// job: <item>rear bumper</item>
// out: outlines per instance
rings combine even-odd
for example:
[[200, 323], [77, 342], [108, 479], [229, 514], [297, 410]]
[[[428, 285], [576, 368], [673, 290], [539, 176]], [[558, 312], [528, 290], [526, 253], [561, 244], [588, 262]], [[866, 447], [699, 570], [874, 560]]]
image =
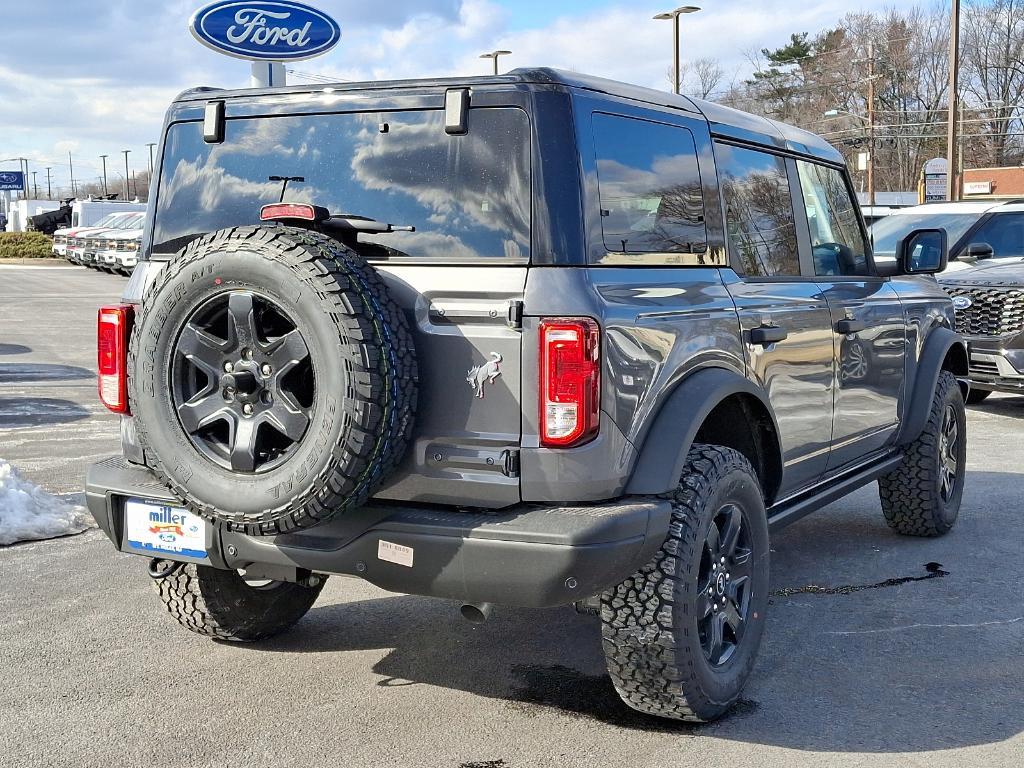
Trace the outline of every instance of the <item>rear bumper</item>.
[[[521, 606], [554, 606], [587, 598], [625, 579], [651, 560], [667, 536], [671, 510], [666, 500], [639, 497], [580, 507], [525, 504], [488, 513], [458, 511], [449, 508], [375, 503], [337, 520], [304, 532], [266, 537], [253, 537], [212, 527], [207, 542], [209, 565], [237, 570], [260, 565], [272, 568], [301, 569], [319, 573], [358, 576], [388, 591], [448, 598], [469, 602], [489, 602]], [[90, 467], [86, 485], [88, 509], [117, 548], [123, 550], [124, 501], [131, 497], [171, 504], [180, 504], [149, 471], [115, 456]], [[381, 540], [413, 549], [412, 567], [377, 558]]]

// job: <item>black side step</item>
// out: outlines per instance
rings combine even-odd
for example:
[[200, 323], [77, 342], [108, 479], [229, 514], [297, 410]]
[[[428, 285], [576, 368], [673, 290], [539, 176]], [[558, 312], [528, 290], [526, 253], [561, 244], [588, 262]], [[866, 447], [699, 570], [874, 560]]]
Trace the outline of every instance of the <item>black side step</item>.
[[775, 532], [828, 504], [875, 480], [880, 476], [897, 468], [903, 457], [901, 451], [894, 454], [887, 454], [865, 466], [854, 469], [848, 474], [830, 479], [822, 485], [796, 496], [783, 500], [768, 509], [769, 532]]

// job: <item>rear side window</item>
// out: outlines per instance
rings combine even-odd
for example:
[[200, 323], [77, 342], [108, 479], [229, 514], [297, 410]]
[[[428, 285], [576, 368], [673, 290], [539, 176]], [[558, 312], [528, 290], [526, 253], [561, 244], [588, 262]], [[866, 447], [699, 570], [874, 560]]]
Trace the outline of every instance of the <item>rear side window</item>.
[[594, 113], [593, 128], [600, 199], [600, 213], [605, 248], [614, 257], [604, 261], [644, 264], [706, 264], [708, 251], [701, 183], [693, 135], [685, 128], [630, 118]]
[[227, 120], [223, 144], [204, 144], [201, 122], [177, 123], [168, 128], [154, 224], [153, 253], [172, 254], [197, 236], [226, 227], [259, 223], [260, 206], [280, 200], [284, 183], [269, 177], [291, 177], [283, 198], [285, 202], [309, 202], [328, 208], [332, 213], [366, 217], [391, 224], [415, 227], [415, 232], [358, 235], [361, 241], [386, 246], [376, 254], [399, 260], [466, 261], [497, 259], [528, 260], [530, 241], [530, 128], [526, 112], [512, 108], [470, 110], [468, 134], [455, 136], [445, 133], [443, 113], [439, 110], [315, 115], [293, 115]]
[[794, 214], [785, 159], [768, 153], [722, 144], [716, 144], [716, 160], [726, 213], [727, 236], [730, 251], [745, 275], [760, 277], [800, 276], [800, 268]]
[[819, 276], [864, 276], [870, 274], [867, 258], [867, 246], [862, 233], [856, 208], [842, 173], [834, 168], [799, 160], [796, 163], [808, 221], [815, 274]]

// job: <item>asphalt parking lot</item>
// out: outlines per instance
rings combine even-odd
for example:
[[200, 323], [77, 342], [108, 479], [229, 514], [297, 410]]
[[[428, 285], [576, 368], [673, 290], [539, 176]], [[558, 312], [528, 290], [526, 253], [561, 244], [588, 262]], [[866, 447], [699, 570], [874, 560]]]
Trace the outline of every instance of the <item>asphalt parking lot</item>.
[[[597, 622], [568, 608], [537, 610], [499, 608], [487, 624], [469, 625], [450, 602], [388, 594], [357, 580], [331, 579], [317, 605], [294, 631], [253, 647], [218, 644], [189, 634], [162, 612], [139, 558], [116, 553], [100, 532], [0, 549], [0, 766], [257, 766], [445, 766], [475, 768], [724, 765], [795, 766], [1019, 766], [1024, 764], [1024, 600], [1019, 566], [1024, 535], [1024, 397], [996, 396], [969, 411], [969, 465], [960, 524], [938, 541], [899, 538], [886, 527], [872, 485], [781, 532], [773, 541], [773, 596], [766, 637], [754, 678], [735, 712], [715, 725], [695, 727], [642, 717], [622, 706], [604, 675]], [[80, 490], [86, 464], [118, 450], [117, 421], [98, 406], [94, 386], [95, 308], [118, 297], [125, 280], [80, 269], [0, 267], [0, 454], [50, 491], [72, 495]]]

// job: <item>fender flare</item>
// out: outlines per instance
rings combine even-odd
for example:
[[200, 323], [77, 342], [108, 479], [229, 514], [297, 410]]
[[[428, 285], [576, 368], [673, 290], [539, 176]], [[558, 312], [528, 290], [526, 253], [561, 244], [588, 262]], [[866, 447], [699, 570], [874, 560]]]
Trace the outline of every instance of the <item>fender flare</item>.
[[697, 434], [711, 412], [728, 397], [738, 394], [751, 395], [759, 401], [771, 418], [775, 435], [779, 434], [774, 414], [764, 391], [736, 372], [720, 367], [699, 369], [681, 381], [667, 397], [653, 418], [637, 456], [626, 490], [627, 494], [657, 494], [666, 493], [677, 486], [688, 454]]
[[[943, 369], [943, 365], [951, 350], [958, 347], [962, 355], [963, 365], [957, 366], [963, 369], [951, 371], [958, 376], [966, 376], [968, 355], [966, 343], [961, 335], [944, 326], [940, 326], [930, 330], [916, 367], [916, 374], [911, 380], [908, 376], [908, 384], [905, 394], [904, 420], [896, 444], [905, 445], [916, 440], [923, 430], [927, 422], [940, 373]], [[962, 390], [966, 388], [965, 384], [961, 381]]]

